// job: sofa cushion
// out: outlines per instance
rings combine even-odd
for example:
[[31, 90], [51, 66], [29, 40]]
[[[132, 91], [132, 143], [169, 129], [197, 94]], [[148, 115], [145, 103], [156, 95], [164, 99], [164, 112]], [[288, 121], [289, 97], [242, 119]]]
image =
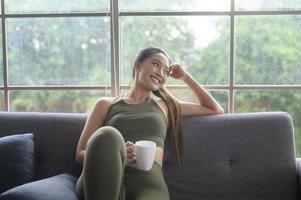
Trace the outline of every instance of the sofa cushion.
[[72, 175], [65, 173], [48, 178], [36, 181], [19, 186], [12, 189], [1, 194], [0, 199], [1, 200], [57, 200], [78, 200], [75, 192], [76, 178]]
[[20, 134], [7, 136], [0, 138], [0, 194], [5, 191], [14, 187], [20, 185], [33, 181], [34, 157], [34, 146], [33, 137], [34, 137], [32, 133], [28, 133], [26, 134]]

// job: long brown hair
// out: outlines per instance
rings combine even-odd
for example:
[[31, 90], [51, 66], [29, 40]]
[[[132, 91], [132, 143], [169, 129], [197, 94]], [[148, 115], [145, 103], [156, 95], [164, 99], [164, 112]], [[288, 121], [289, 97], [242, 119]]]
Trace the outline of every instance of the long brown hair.
[[[169, 137], [169, 143], [171, 147], [172, 158], [173, 162], [176, 166], [181, 167], [183, 162], [183, 147], [182, 124], [182, 116], [179, 102], [175, 96], [164, 86], [158, 90], [152, 92], [154, 95], [162, 99], [166, 104], [168, 108], [168, 121], [169, 127], [168, 131]], [[154, 47], [148, 47], [139, 51], [135, 59], [134, 63], [141, 63], [154, 54], [160, 53], [166, 56], [170, 63], [169, 55], [162, 49]], [[135, 71], [133, 66], [133, 79], [135, 75]]]

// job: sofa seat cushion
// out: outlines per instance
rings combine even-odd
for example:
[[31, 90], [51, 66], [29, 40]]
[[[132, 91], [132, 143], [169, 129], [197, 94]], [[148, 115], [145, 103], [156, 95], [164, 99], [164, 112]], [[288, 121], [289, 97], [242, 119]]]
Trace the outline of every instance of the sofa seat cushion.
[[75, 189], [76, 181], [77, 181], [76, 177], [70, 174], [65, 173], [59, 175], [36, 181], [19, 186], [5, 192], [0, 196], [0, 200], [56, 200], [78, 200]]
[[34, 144], [33, 137], [34, 137], [32, 133], [27, 133], [25, 134], [19, 134], [2, 137], [0, 139], [0, 194], [7, 190], [26, 183], [33, 181], [34, 159]]

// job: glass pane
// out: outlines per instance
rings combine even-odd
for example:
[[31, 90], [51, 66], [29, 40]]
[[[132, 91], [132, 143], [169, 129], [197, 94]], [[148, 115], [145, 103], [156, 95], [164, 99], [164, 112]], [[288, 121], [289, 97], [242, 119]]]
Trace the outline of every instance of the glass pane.
[[16, 85], [89, 85], [110, 84], [111, 75], [110, 74], [111, 69], [110, 62], [110, 35], [109, 18], [105, 17], [82, 17], [80, 18], [41, 18], [7, 19], [7, 25], [8, 31], [7, 35], [8, 45], [8, 62], [9, 84]]
[[235, 82], [238, 84], [270, 84], [274, 85], [289, 84], [301, 84], [301, 42], [301, 16], [297, 15], [291, 16], [242, 16], [236, 17], [235, 44]]
[[0, 111], [4, 111], [5, 110], [4, 99], [4, 95], [3, 91], [0, 91]]
[[9, 93], [10, 101], [10, 111], [26, 111], [30, 112], [34, 111], [41, 112], [89, 112], [98, 98], [105, 96], [111, 95], [110, 90], [96, 91], [82, 91], [84, 90], [76, 91], [47, 91], [12, 91]]
[[6, 13], [53, 13], [70, 12], [92, 12], [109, 11], [110, 4], [110, 0], [74, 0], [70, 1], [54, 0], [25, 0], [27, 1], [21, 0], [5, 0], [5, 5]]
[[[121, 17], [121, 24], [121, 83], [127, 85], [132, 81], [132, 63], [137, 52], [142, 48], [150, 46], [157, 46], [166, 50], [170, 56], [172, 63], [180, 63], [202, 84], [228, 84], [229, 54], [229, 17], [209, 16], [196, 17], [192, 17]], [[167, 84], [183, 84], [183, 82], [179, 81], [169, 80]]]
[[3, 80], [3, 53], [2, 38], [2, 25], [0, 28], [0, 85], [4, 85]]
[[[173, 95], [175, 95], [179, 100], [191, 102], [196, 102], [197, 104], [198, 100], [197, 99], [191, 90], [185, 89], [172, 89], [171, 91]], [[227, 113], [228, 111], [228, 92], [224, 91], [209, 91], [212, 96], [217, 100], [224, 109], [224, 112]]]
[[121, 7], [122, 11], [229, 11], [230, 9], [230, 0], [213, 0], [209, 1], [205, 0], [166, 0], [165, 1], [159, 0], [143, 0], [145, 1], [137, 0], [121, 0]]
[[272, 0], [235, 0], [235, 8], [238, 10], [296, 10], [301, 8], [301, 0], [276, 0], [278, 1]]
[[271, 111], [283, 111], [287, 112], [292, 116], [294, 124], [295, 134], [296, 149], [297, 157], [301, 157], [301, 103], [300, 105], [301, 99], [301, 91], [286, 91], [264, 92], [253, 92], [235, 92], [235, 112], [248, 112]]
[[[180, 100], [184, 101], [193, 102], [198, 102], [197, 98], [195, 96], [191, 90], [185, 89], [170, 89], [171, 93], [177, 98]], [[209, 91], [212, 96], [219, 102], [224, 109], [225, 113], [229, 112], [228, 111], [228, 92], [224, 91]], [[128, 91], [128, 89], [122, 89], [120, 93], [125, 95]]]

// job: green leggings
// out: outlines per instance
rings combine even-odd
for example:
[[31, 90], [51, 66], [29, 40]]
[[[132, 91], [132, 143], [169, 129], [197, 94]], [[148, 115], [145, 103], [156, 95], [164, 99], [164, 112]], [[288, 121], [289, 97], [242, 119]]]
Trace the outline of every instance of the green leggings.
[[168, 189], [161, 168], [155, 161], [151, 170], [147, 171], [140, 170], [133, 166], [127, 165], [125, 167], [126, 157], [124, 138], [118, 130], [112, 127], [106, 126], [95, 131], [89, 140], [86, 147], [86, 151], [82, 173], [77, 182], [76, 189], [77, 194], [80, 199], [91, 200], [170, 200]]

